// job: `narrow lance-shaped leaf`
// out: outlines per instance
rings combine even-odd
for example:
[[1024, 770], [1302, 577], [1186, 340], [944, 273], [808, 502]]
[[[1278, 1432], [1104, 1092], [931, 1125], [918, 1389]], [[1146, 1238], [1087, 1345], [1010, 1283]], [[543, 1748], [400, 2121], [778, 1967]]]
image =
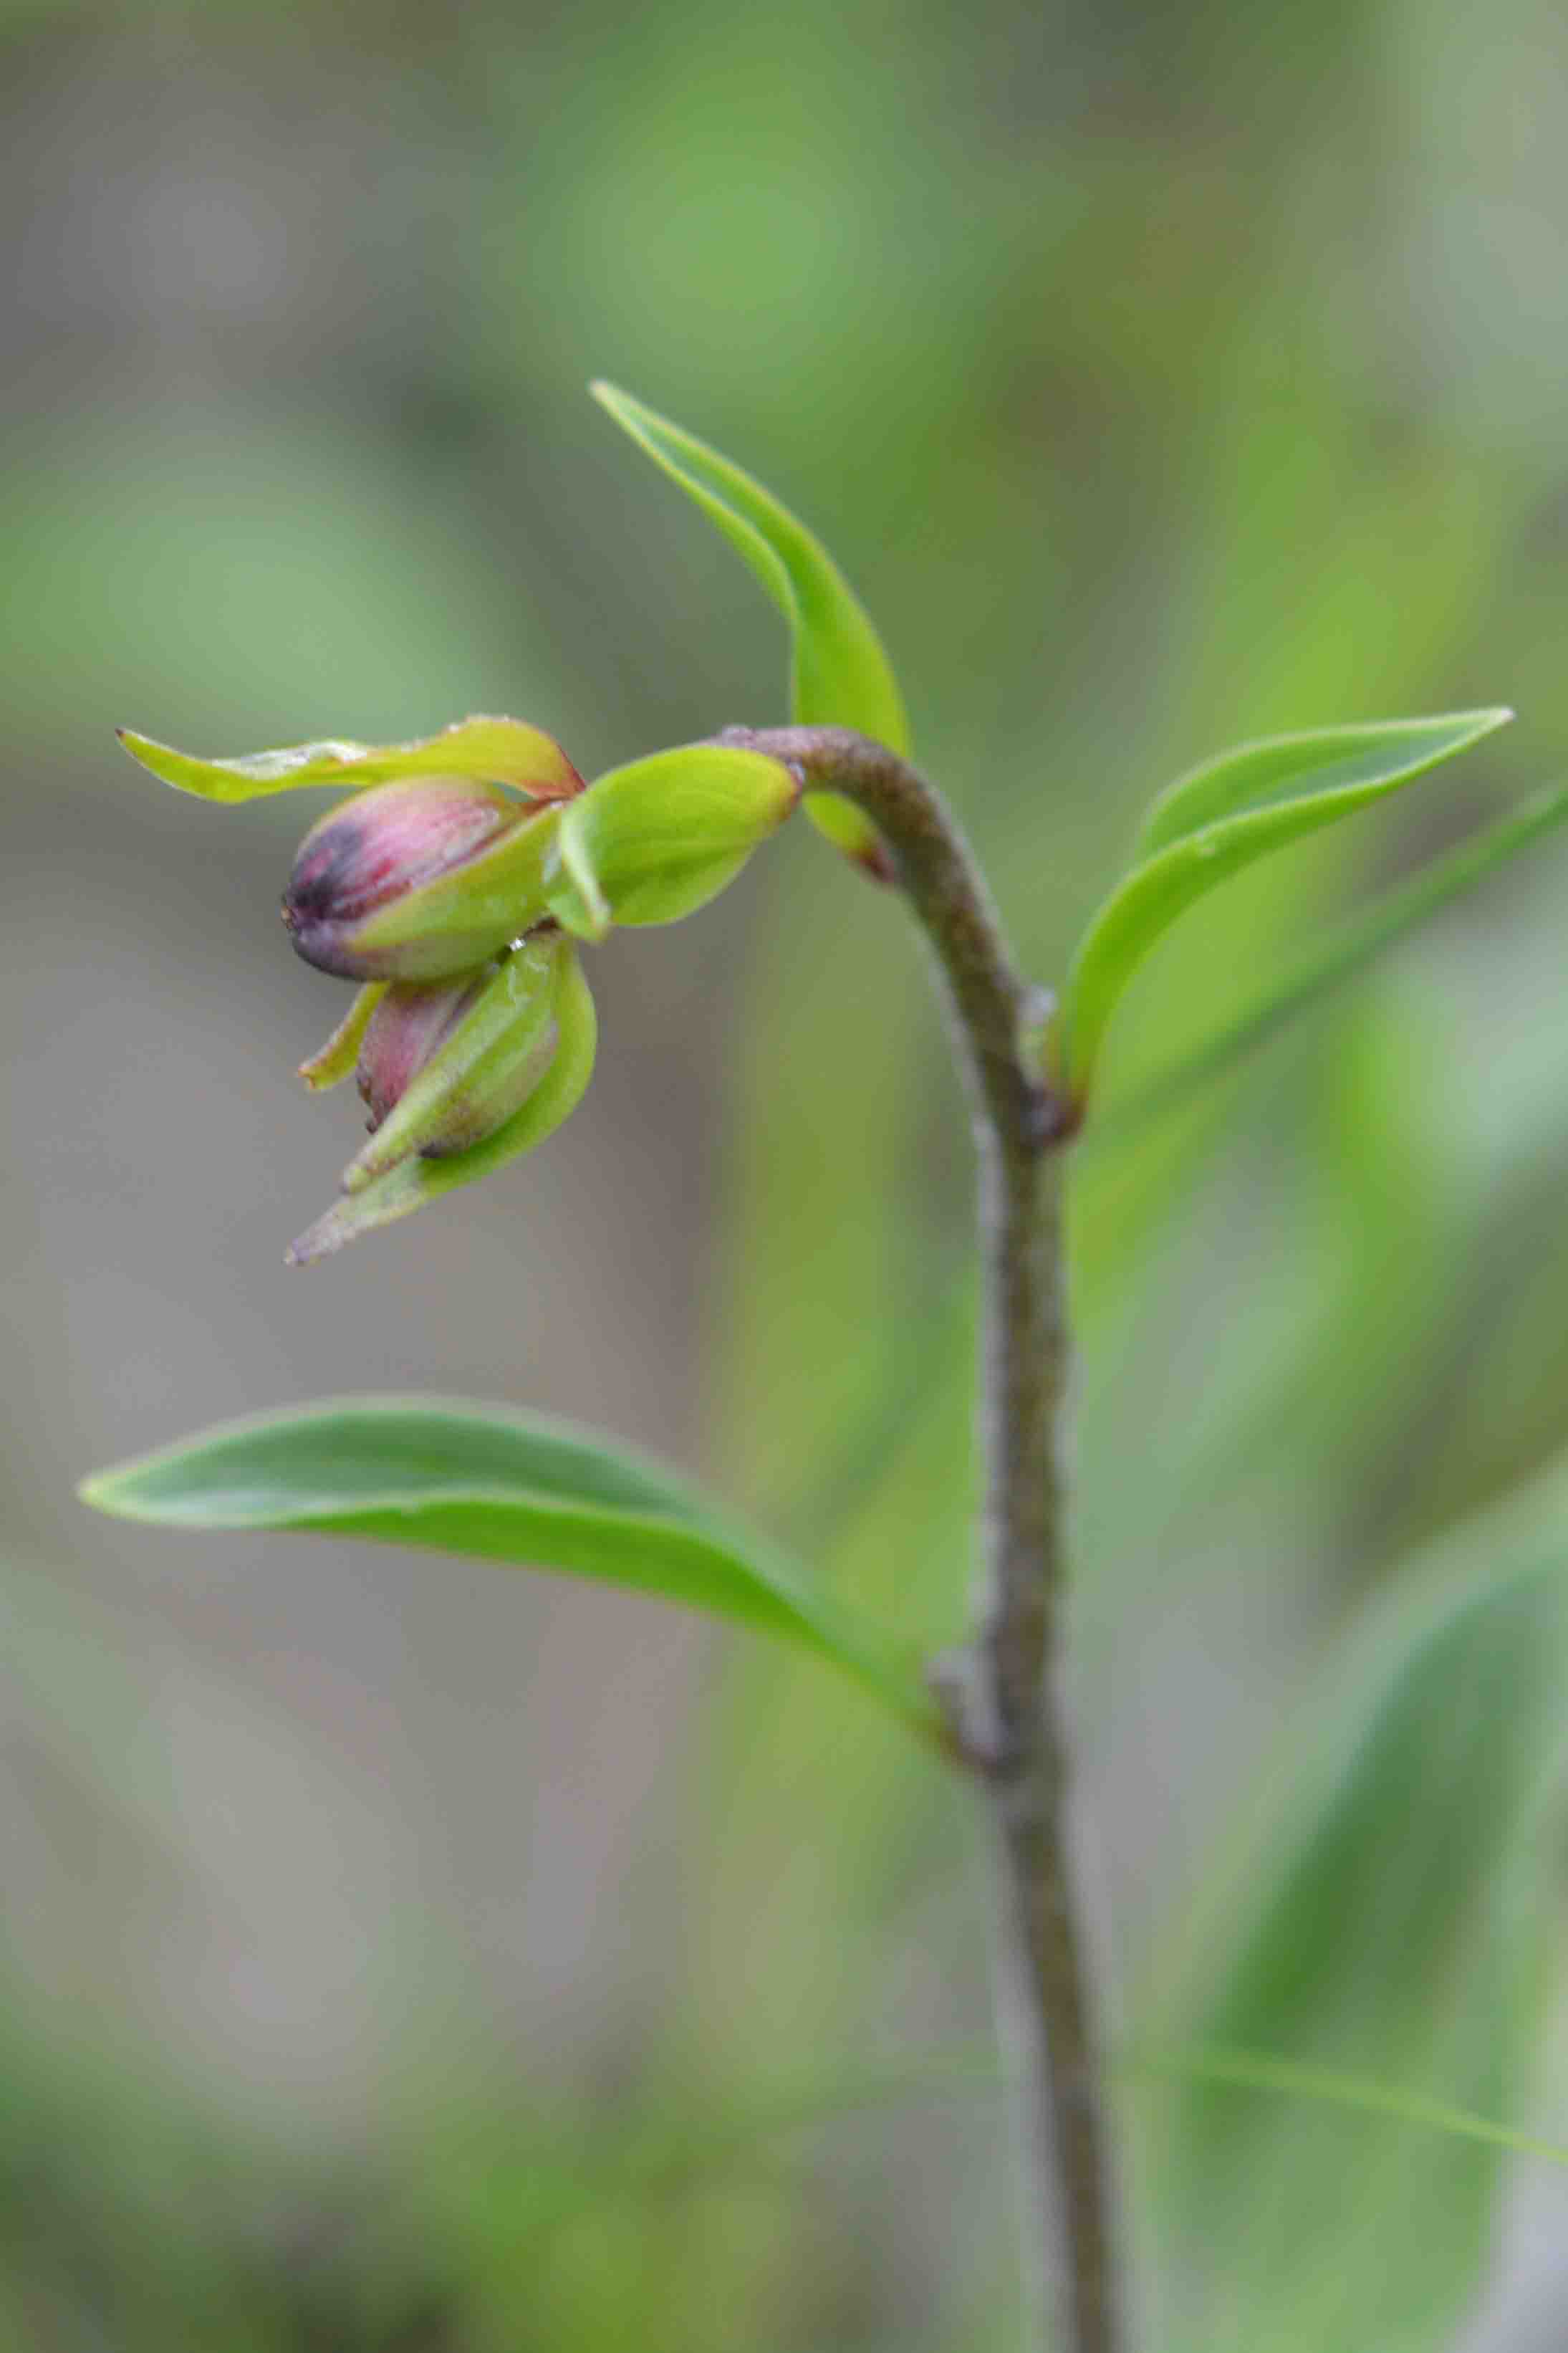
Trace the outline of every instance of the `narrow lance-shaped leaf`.
[[446, 1400], [349, 1398], [222, 1426], [84, 1481], [82, 1499], [106, 1514], [190, 1530], [297, 1530], [382, 1540], [596, 1577], [717, 1614], [805, 1645], [840, 1667], [923, 1734], [935, 1734], [934, 1709], [888, 1635], [850, 1617], [762, 1540], [736, 1528], [672, 1474], [601, 1437], [517, 1412]]
[[1568, 821], [1568, 786], [1541, 792], [1381, 895], [1300, 958], [1238, 1017], [1095, 1123], [1087, 1148], [1120, 1143], [1224, 1071], [1293, 1018], [1363, 973], [1405, 937], [1544, 835]]
[[1066, 985], [1058, 1032], [1060, 1073], [1071, 1099], [1081, 1106], [1088, 1097], [1100, 1049], [1118, 1000], [1139, 965], [1167, 928], [1208, 890], [1258, 859], [1358, 810], [1410, 781], [1506, 723], [1511, 713], [1496, 708], [1434, 719], [1318, 731], [1246, 745], [1182, 779], [1152, 806], [1140, 847], [1144, 854], [1094, 915], [1075, 956]]
[[507, 717], [472, 716], [427, 737], [389, 745], [370, 745], [335, 738], [230, 758], [205, 759], [191, 755], [126, 729], [117, 731], [125, 748], [144, 767], [176, 788], [218, 803], [234, 803], [312, 786], [359, 787], [402, 778], [428, 776], [468, 776], [512, 787], [535, 799], [563, 799], [581, 790], [583, 780], [556, 741], [534, 727]]
[[[694, 499], [732, 544], [783, 614], [792, 632], [791, 712], [797, 723], [839, 725], [858, 730], [905, 756], [910, 749], [908, 720], [890, 664], [868, 616], [826, 549], [776, 499], [740, 468], [626, 393], [602, 382], [591, 385], [594, 397], [654, 461]], [[838, 796], [811, 792], [805, 800], [807, 813], [829, 839], [873, 872], [881, 873], [884, 862], [875, 829], [857, 807]]]
[[[1504, 2133], [1411, 2133], [1409, 2121], [1513, 2116], [1522, 2105], [1524, 2061], [1537, 2039], [1555, 1889], [1548, 1810], [1561, 1802], [1568, 1643], [1568, 1470], [1561, 1467], [1415, 1563], [1361, 1627], [1303, 1715], [1303, 1743], [1267, 1795], [1242, 1857], [1192, 1922], [1185, 1959], [1147, 2039], [1218, 2055], [1169, 2096], [1157, 2118], [1159, 2207], [1179, 2309], [1172, 2353], [1319, 2353], [1331, 2345], [1421, 2353], [1446, 2344], [1487, 2258]], [[1243, 2086], [1273, 2065], [1282, 2084], [1396, 2084], [1402, 2095], [1355, 2116], [1280, 2105]]]

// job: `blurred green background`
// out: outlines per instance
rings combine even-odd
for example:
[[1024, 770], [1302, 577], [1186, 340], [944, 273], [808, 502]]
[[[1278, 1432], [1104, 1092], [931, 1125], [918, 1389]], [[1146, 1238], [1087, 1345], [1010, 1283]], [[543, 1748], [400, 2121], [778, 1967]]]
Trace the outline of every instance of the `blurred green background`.
[[[78, 7], [10, 0], [1, 17], [7, 307], [0, 677], [11, 757], [3, 863], [5, 1613], [0, 2341], [18, 2348], [489, 2353], [538, 2348], [989, 2352], [1018, 2341], [1005, 2134], [990, 2080], [983, 1874], [963, 1798], [817, 1670], [627, 1598], [389, 1550], [171, 1540], [90, 1519], [71, 1498], [79, 1473], [225, 1414], [363, 1387], [495, 1396], [599, 1423], [701, 1471], [858, 1599], [937, 1646], [963, 1622], [970, 1489], [967, 1139], [921, 955], [898, 909], [794, 827], [708, 914], [597, 954], [603, 1056], [584, 1108], [541, 1157], [308, 1275], [283, 1271], [281, 1248], [328, 1200], [356, 1123], [292, 1075], [342, 1009], [338, 991], [285, 955], [275, 900], [311, 802], [212, 810], [153, 786], [113, 747], [117, 721], [201, 751], [422, 733], [469, 710], [511, 710], [559, 733], [583, 769], [784, 710], [778, 625], [732, 557], [583, 396], [588, 375], [617, 380], [750, 466], [824, 533], [877, 616], [909, 692], [921, 758], [961, 808], [1032, 970], [1055, 976], [1149, 794], [1186, 764], [1259, 730], [1509, 701], [1521, 723], [1397, 804], [1218, 894], [1163, 948], [1118, 1020], [1110, 1082], [1123, 1090], [1242, 1006], [1323, 916], [1563, 768], [1568, 744], [1568, 31], [1557, 8], [1333, 0], [1331, 5], [678, 5]], [[1549, 845], [1246, 1066], [1132, 1139], [1083, 1151], [1071, 1199], [1080, 1361], [1073, 1700], [1122, 2019], [1140, 2031], [1168, 1947], [1340, 1628], [1395, 1563], [1552, 1461], [1568, 1419], [1566, 849]], [[1292, 2212], [1283, 2263], [1319, 2281], [1394, 2211], [1463, 2264], [1424, 2343], [1515, 2353], [1561, 2347], [1568, 2183], [1540, 2165], [1421, 2185], [1427, 2142], [1268, 2104], [1250, 2164], [1310, 2162], [1335, 2194]], [[1554, 1820], [1539, 1833], [1527, 2025], [1476, 2072], [1417, 2030], [1454, 1992], [1443, 1953], [1373, 1953], [1366, 2015], [1415, 2021], [1386, 2073], [1565, 2140]], [[1421, 1747], [1391, 1836], [1426, 1817], [1424, 1870], [1485, 1878], [1503, 1835], [1451, 1852], [1439, 1809], [1458, 1759]], [[1344, 2310], [1237, 2341], [1384, 2353]], [[1154, 2091], [1128, 2080], [1127, 2124], [1158, 2126]], [[1358, 1914], [1321, 1924], [1353, 1973]]]

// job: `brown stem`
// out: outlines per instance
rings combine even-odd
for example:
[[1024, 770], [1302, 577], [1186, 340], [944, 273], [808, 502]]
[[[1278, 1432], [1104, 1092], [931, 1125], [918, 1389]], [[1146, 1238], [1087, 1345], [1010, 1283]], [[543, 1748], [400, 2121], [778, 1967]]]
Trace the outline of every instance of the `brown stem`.
[[1072, 1123], [1029, 1061], [1025, 1037], [1039, 1026], [1043, 996], [1016, 974], [983, 879], [950, 812], [931, 785], [881, 744], [842, 728], [730, 729], [723, 738], [787, 761], [811, 790], [832, 790], [855, 803], [876, 824], [891, 879], [907, 895], [940, 966], [958, 1055], [970, 1096], [980, 1167], [979, 1217], [985, 1308], [979, 1418], [985, 1464], [983, 1597], [973, 1646], [944, 1687], [962, 1754], [989, 1793], [999, 1856], [1001, 2018], [1026, 2103], [1024, 2124], [1032, 2199], [1026, 2227], [1031, 2274], [1058, 2315], [1054, 2340], [1068, 2353], [1117, 2353], [1121, 2345], [1109, 2140], [1066, 1831], [1068, 1767], [1053, 1685], [1063, 1567], [1056, 1433], [1068, 1356], [1052, 1145], [1064, 1140]]

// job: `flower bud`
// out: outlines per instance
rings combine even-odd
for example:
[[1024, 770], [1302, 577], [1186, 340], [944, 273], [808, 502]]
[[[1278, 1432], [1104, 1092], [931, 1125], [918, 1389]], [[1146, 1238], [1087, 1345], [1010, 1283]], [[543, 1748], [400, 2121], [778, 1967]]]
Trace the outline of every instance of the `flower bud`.
[[388, 985], [371, 1015], [357, 1060], [356, 1086], [369, 1114], [367, 1125], [372, 1134], [381, 1127], [414, 1080], [476, 1001], [489, 976], [488, 971], [474, 978], [432, 983], [399, 983]]
[[434, 1158], [464, 1152], [494, 1134], [522, 1105], [547, 1069], [554, 1049], [553, 1008], [560, 942], [550, 938], [528, 942], [476, 975], [436, 984], [396, 983], [387, 988], [370, 1016], [360, 1052], [356, 1082], [370, 1115], [371, 1137], [344, 1174], [344, 1189], [357, 1192], [412, 1153]]
[[[444, 996], [451, 1019], [344, 1176], [344, 1196], [299, 1240], [288, 1254], [292, 1264], [309, 1263], [529, 1152], [570, 1115], [588, 1083], [595, 1060], [596, 1028], [594, 1008], [572, 941], [552, 926], [539, 931], [476, 982], [471, 976]], [[370, 1029], [386, 1004], [414, 997], [415, 992], [393, 987], [374, 1007], [365, 1029], [367, 1092], [393, 1086], [419, 1051], [419, 1039], [442, 1030], [444, 1015], [431, 1003], [388, 1014], [384, 1040], [371, 1041]], [[453, 1120], [482, 1125], [479, 1140], [458, 1145]]]
[[499, 786], [479, 778], [433, 776], [405, 778], [370, 788], [324, 815], [300, 844], [281, 907], [297, 952], [318, 969], [360, 980], [434, 981], [469, 972], [542, 915], [542, 873], [558, 821], [556, 808], [527, 809]]

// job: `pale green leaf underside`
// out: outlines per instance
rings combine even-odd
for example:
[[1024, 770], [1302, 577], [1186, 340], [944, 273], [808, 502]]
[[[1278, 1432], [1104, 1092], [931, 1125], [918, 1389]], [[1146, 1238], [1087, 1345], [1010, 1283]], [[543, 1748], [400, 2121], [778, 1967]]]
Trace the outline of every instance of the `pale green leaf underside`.
[[805, 1644], [839, 1666], [922, 1732], [933, 1728], [930, 1704], [886, 1635], [850, 1619], [764, 1544], [722, 1520], [669, 1472], [591, 1434], [510, 1410], [446, 1400], [342, 1398], [222, 1426], [85, 1480], [82, 1499], [109, 1514], [187, 1530], [296, 1530], [376, 1539], [595, 1577], [665, 1598]]
[[1088, 1142], [1090, 1149], [1119, 1142], [1217, 1077], [1295, 1017], [1367, 969], [1403, 938], [1568, 818], [1568, 786], [1542, 792], [1473, 835], [1376, 899], [1293, 964], [1237, 1018], [1098, 1121]]
[[436, 775], [469, 776], [510, 786], [536, 798], [564, 798], [581, 788], [582, 779], [554, 739], [528, 724], [505, 717], [472, 716], [427, 737], [392, 745], [368, 745], [349, 741], [326, 740], [232, 758], [200, 759], [123, 728], [117, 732], [128, 753], [153, 774], [178, 789], [215, 801], [230, 804], [312, 786], [365, 786], [404, 777]]
[[1153, 805], [1140, 844], [1141, 859], [1093, 916], [1068, 972], [1060, 1020], [1062, 1077], [1074, 1102], [1086, 1100], [1101, 1044], [1118, 1000], [1141, 963], [1169, 926], [1206, 892], [1257, 860], [1347, 816], [1398, 788], [1504, 723], [1512, 714], [1496, 708], [1433, 719], [1317, 731], [1246, 745], [1183, 778]]
[[[891, 667], [869, 617], [823, 545], [755, 480], [689, 433], [616, 387], [601, 382], [590, 386], [595, 398], [658, 466], [689, 493], [731, 543], [784, 617], [792, 632], [791, 713], [797, 723], [846, 725], [879, 741], [902, 756], [910, 751], [909, 723]], [[811, 793], [806, 799], [807, 813], [841, 849], [863, 860], [875, 855], [878, 839], [868, 818], [839, 797]]]
[[[1301, 1714], [1301, 1741], [1264, 1790], [1245, 1846], [1193, 1924], [1186, 1960], [1148, 2040], [1209, 2056], [1170, 2097], [1160, 2122], [1159, 2206], [1183, 2306], [1171, 2345], [1212, 2353], [1308, 2353], [1351, 2343], [1415, 2353], [1444, 2344], [1480, 2276], [1489, 2241], [1501, 2150], [1527, 2140], [1480, 2119], [1518, 2112], [1537, 2037], [1553, 1903], [1552, 1810], [1560, 1802], [1568, 1656], [1568, 1470], [1560, 1467], [1414, 1563], [1360, 1622]], [[1242, 2084], [1361, 2105], [1360, 2124], [1237, 2096]], [[1415, 2137], [1413, 2121], [1445, 2128]]]

